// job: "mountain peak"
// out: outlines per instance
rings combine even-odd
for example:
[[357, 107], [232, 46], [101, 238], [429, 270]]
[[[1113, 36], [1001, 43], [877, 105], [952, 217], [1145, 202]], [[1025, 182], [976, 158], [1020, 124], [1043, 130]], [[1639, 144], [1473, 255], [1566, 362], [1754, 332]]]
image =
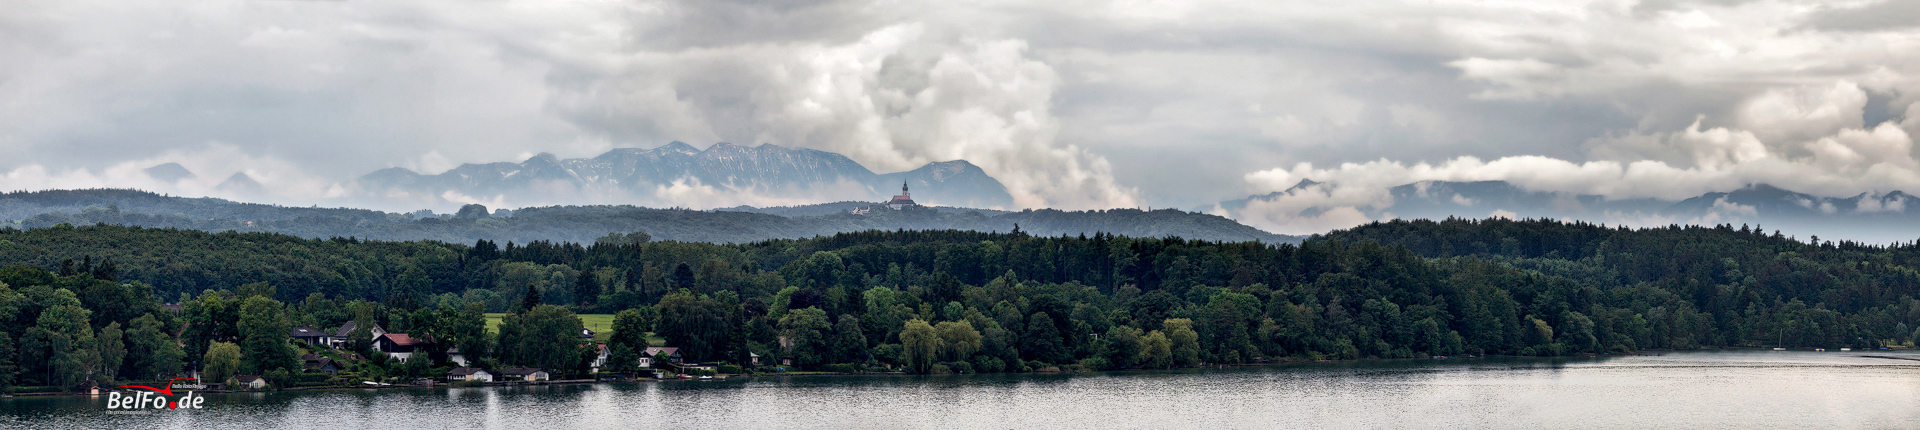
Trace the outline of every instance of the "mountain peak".
[[243, 172], [236, 172], [223, 182], [216, 186], [216, 190], [236, 194], [242, 196], [257, 196], [265, 193], [264, 186]]
[[655, 149], [665, 152], [674, 152], [686, 154], [695, 154], [701, 151], [686, 143], [676, 140]]
[[195, 178], [196, 176], [189, 170], [177, 163], [170, 162], [163, 164], [153, 166], [143, 170], [148, 176], [161, 181], [170, 183], [185, 179]]
[[544, 163], [556, 164], [560, 163], [558, 157], [553, 154], [546, 152], [541, 152], [531, 157], [524, 162], [527, 164], [531, 164], [537, 161]]

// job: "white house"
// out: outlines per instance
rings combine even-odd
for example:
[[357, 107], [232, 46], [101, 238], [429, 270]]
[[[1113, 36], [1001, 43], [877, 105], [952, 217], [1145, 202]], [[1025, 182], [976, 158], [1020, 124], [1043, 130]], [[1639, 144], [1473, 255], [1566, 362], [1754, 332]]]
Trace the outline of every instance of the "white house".
[[464, 367], [453, 369], [448, 373], [448, 381], [468, 381], [491, 382], [494, 380], [493, 374], [478, 368]]
[[546, 381], [550, 379], [550, 374], [544, 370], [531, 368], [509, 368], [500, 372], [504, 380], [515, 381], [525, 381], [529, 382], [538, 381]]
[[648, 347], [640, 358], [639, 366], [642, 368], [650, 368], [654, 367], [654, 357], [663, 352], [669, 357], [669, 362], [675, 364], [683, 362], [683, 358], [677, 347]]
[[452, 347], [447, 350], [447, 360], [459, 367], [465, 367], [469, 366], [469, 362], [467, 359], [458, 347]]
[[593, 373], [599, 373], [601, 368], [606, 366], [610, 357], [610, 348], [605, 344], [597, 344], [597, 356], [590, 366]]
[[[357, 322], [349, 321], [335, 331], [334, 335], [327, 338], [332, 347], [337, 349], [345, 347], [348, 342], [351, 333], [358, 328]], [[388, 333], [376, 324], [369, 330], [371, 339], [376, 339]]]
[[414, 338], [404, 333], [387, 333], [376, 338], [373, 346], [375, 350], [385, 353], [391, 358], [403, 363], [417, 352], [425, 352], [427, 346], [432, 343], [432, 338]]
[[268, 385], [262, 376], [255, 375], [241, 375], [233, 377], [238, 384], [235, 388], [256, 389], [263, 389]]

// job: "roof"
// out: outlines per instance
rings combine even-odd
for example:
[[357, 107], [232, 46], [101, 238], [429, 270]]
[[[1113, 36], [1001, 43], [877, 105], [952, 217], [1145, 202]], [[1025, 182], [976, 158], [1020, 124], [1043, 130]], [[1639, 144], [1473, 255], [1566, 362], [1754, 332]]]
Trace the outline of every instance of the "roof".
[[669, 355], [677, 354], [678, 348], [676, 347], [650, 347], [645, 350], [645, 354], [649, 356], [655, 355], [661, 352], [665, 352]]
[[388, 333], [380, 337], [383, 339], [387, 339], [396, 345], [403, 346], [410, 346], [420, 344], [432, 343], [430, 339], [416, 339], [411, 337], [405, 333]]
[[916, 204], [909, 196], [903, 195], [895, 195], [887, 204]]
[[318, 361], [327, 358], [318, 354], [313, 354], [305, 354], [300, 357], [302, 361]]
[[316, 360], [307, 361], [303, 367], [304, 369], [311, 370], [321, 370], [331, 366], [337, 369], [342, 368], [337, 363], [330, 358], [323, 358]]
[[324, 333], [309, 327], [298, 327], [291, 329], [290, 334], [291, 337], [318, 337], [325, 336]]
[[[357, 321], [349, 321], [344, 324], [335, 332], [335, 336], [340, 337], [346, 337], [357, 328]], [[376, 324], [374, 324], [371, 330], [379, 330], [384, 331], [381, 327]]]
[[510, 368], [508, 369], [503, 369], [501, 372], [502, 375], [513, 376], [519, 376], [530, 375], [536, 373], [544, 373], [544, 370], [536, 368]]
[[449, 376], [468, 376], [476, 374], [486, 373], [491, 374], [483, 369], [470, 367], [462, 367], [460, 368], [456, 368], [449, 371]]

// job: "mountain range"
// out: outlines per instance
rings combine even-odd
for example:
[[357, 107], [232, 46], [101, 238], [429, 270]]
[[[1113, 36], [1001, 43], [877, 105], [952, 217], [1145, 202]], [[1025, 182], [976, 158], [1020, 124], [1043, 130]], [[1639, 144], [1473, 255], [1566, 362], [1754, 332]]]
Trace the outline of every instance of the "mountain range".
[[480, 239], [524, 243], [538, 240], [589, 243], [606, 234], [644, 232], [654, 239], [690, 242], [745, 243], [774, 239], [794, 239], [870, 230], [967, 230], [987, 232], [1021, 231], [1042, 236], [1111, 234], [1135, 237], [1168, 237], [1234, 242], [1299, 243], [1303, 237], [1272, 234], [1219, 216], [1169, 209], [1148, 211], [1125, 209], [1091, 211], [1025, 210], [1017, 212], [913, 205], [897, 211], [871, 202], [848, 202], [781, 208], [738, 207], [719, 210], [658, 209], [623, 205], [553, 206], [491, 211], [479, 205], [468, 205], [456, 214], [436, 214], [426, 211], [405, 214], [346, 208], [291, 207], [235, 202], [221, 199], [173, 197], [135, 190], [95, 189], [0, 193], [0, 228], [46, 228], [66, 224], [79, 226], [98, 224], [219, 231], [280, 233], [316, 239], [343, 237], [384, 240], [431, 240], [468, 244]]
[[[1917, 197], [1900, 191], [1842, 197], [1823, 197], [1762, 184], [1751, 185], [1727, 192], [1715, 192], [1677, 201], [1646, 198], [1609, 199], [1602, 196], [1528, 190], [1505, 181], [1454, 182], [1444, 181], [1422, 181], [1390, 188], [1384, 205], [1356, 207], [1372, 219], [1424, 219], [1508, 217], [1579, 220], [1615, 225], [1637, 226], [1750, 224], [1799, 236], [1818, 236], [1828, 240], [1844, 239], [1870, 243], [1883, 243], [1920, 239], [1920, 206], [1907, 211]], [[1245, 222], [1260, 215], [1247, 211], [1251, 203], [1326, 192], [1331, 185], [1305, 180], [1286, 190], [1222, 202], [1213, 209]], [[1333, 208], [1320, 206], [1303, 209], [1300, 216], [1314, 216]]]
[[654, 197], [707, 186], [728, 192], [819, 201], [848, 200], [884, 200], [902, 185], [910, 186], [922, 204], [984, 208], [1010, 208], [1013, 200], [1005, 186], [978, 167], [964, 160], [931, 163], [909, 171], [879, 174], [842, 155], [824, 151], [767, 144], [750, 147], [721, 142], [702, 150], [678, 141], [650, 149], [625, 148], [613, 150], [592, 158], [562, 159], [544, 152], [521, 162], [465, 164], [442, 173], [427, 175], [397, 167], [376, 171], [359, 178], [356, 185], [375, 194], [432, 199], [463, 197], [478, 201], [499, 201], [509, 206], [530, 206], [593, 203], [655, 203]]

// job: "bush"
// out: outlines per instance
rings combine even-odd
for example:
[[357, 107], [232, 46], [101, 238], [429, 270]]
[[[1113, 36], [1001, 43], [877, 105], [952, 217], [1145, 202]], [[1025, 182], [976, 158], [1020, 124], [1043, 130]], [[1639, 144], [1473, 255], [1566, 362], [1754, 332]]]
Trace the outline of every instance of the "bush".
[[941, 364], [935, 364], [932, 368], [931, 374], [949, 374], [953, 372], [948, 366]]
[[947, 363], [947, 366], [955, 373], [967, 374], [976, 373], [971, 363], [964, 361], [957, 361], [955, 362]]
[[720, 373], [729, 374], [744, 374], [745, 372], [741, 366], [732, 364], [723, 364], [718, 367]]
[[283, 369], [275, 369], [268, 372], [263, 376], [267, 381], [268, 385], [268, 389], [275, 390], [292, 387], [296, 380], [295, 375], [291, 374]]
[[826, 371], [838, 373], [857, 373], [858, 369], [853, 364], [847, 363], [838, 363], [836, 364], [830, 364], [824, 367]]
[[984, 373], [997, 373], [1005, 371], [1005, 362], [996, 357], [982, 355], [974, 357], [973, 362], [973, 366], [976, 371]]
[[1111, 370], [1115, 367], [1106, 358], [1097, 356], [1084, 359], [1079, 362], [1079, 366], [1089, 370]]

